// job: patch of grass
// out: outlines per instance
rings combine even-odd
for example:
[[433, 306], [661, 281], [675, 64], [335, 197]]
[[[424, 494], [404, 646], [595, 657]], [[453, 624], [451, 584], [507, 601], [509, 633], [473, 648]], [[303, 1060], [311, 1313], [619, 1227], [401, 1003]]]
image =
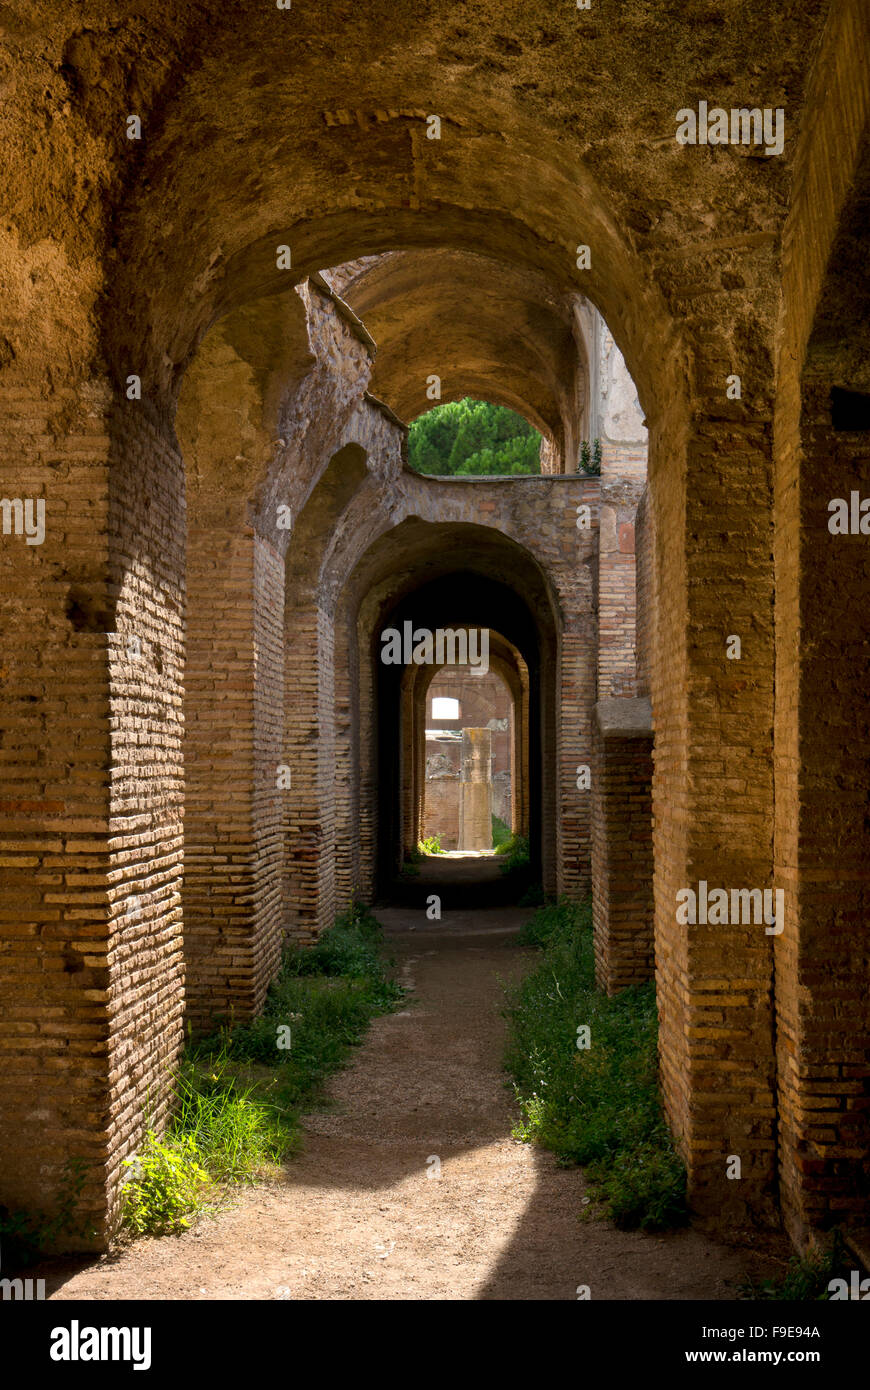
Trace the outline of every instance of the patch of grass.
[[525, 869], [530, 864], [530, 845], [527, 837], [520, 835], [511, 835], [509, 839], [495, 848], [495, 853], [504, 858], [504, 862], [500, 866], [503, 873], [507, 874], [519, 869]]
[[850, 1274], [849, 1261], [839, 1231], [834, 1231], [829, 1249], [802, 1256], [792, 1256], [784, 1272], [779, 1278], [766, 1279], [756, 1284], [748, 1281], [739, 1286], [738, 1298], [759, 1301], [830, 1301], [831, 1295], [828, 1285], [834, 1277], [844, 1278], [848, 1286]]
[[498, 852], [498, 846], [502, 845], [511, 838], [511, 830], [507, 823], [493, 813], [491, 817], [492, 835], [492, 844], [494, 849]]
[[190, 1225], [190, 1219], [202, 1206], [202, 1190], [210, 1185], [209, 1176], [199, 1162], [195, 1143], [191, 1136], [176, 1134], [163, 1141], [153, 1130], [149, 1130], [139, 1155], [133, 1160], [124, 1160], [131, 1173], [131, 1181], [124, 1186], [124, 1225], [133, 1236], [146, 1235], [178, 1234]]
[[535, 906], [542, 906], [553, 900], [544, 893], [543, 886], [539, 883], [532, 883], [523, 893], [518, 900], [518, 906], [522, 907]]
[[258, 1080], [252, 1071], [239, 1068], [237, 1064], [243, 1057], [243, 1049], [233, 1049], [232, 1034], [217, 1055], [196, 1060], [191, 1055], [184, 1058], [177, 1080], [177, 1089], [180, 1105], [175, 1121], [174, 1132], [202, 1165], [211, 1179], [219, 1183], [240, 1183], [252, 1181], [256, 1175], [279, 1163], [289, 1148], [292, 1134], [279, 1105], [275, 1103], [268, 1079]]
[[[508, 995], [509, 1036], [505, 1060], [522, 1113], [515, 1135], [554, 1151], [563, 1165], [583, 1164], [593, 1199], [621, 1229], [661, 1230], [686, 1223], [685, 1170], [676, 1152], [662, 1113], [657, 1074], [657, 1020], [653, 982], [624, 990], [611, 999], [595, 988], [590, 901], [580, 904], [564, 902], [542, 906], [520, 933], [520, 943], [537, 947], [543, 953], [540, 962]], [[578, 1048], [583, 1026], [589, 1027], [589, 1048]]]
[[392, 1011], [405, 993], [389, 976], [391, 962], [384, 958], [382, 927], [368, 910], [354, 904], [310, 947], [291, 947], [284, 951], [280, 972], [270, 988], [261, 1016], [246, 1025], [224, 1024], [211, 1035], [189, 1045], [176, 1076], [177, 1111], [167, 1134], [161, 1139], [151, 1131], [137, 1159], [128, 1161], [132, 1179], [124, 1188], [124, 1225], [133, 1235], [182, 1231], [194, 1212], [206, 1208], [222, 1185], [251, 1182], [266, 1174], [301, 1145], [301, 1115], [323, 1101], [326, 1079], [346, 1062], [349, 1049], [361, 1042], [372, 1017]]

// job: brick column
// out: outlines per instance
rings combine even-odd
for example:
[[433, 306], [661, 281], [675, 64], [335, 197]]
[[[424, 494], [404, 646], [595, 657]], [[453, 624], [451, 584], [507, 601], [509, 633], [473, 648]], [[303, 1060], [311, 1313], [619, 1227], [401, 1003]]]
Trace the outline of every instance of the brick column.
[[854, 432], [835, 433], [831, 427], [830, 380], [804, 381], [800, 437], [784, 452], [781, 485], [782, 508], [778, 516], [781, 590], [778, 599], [782, 645], [777, 691], [778, 873], [788, 893], [787, 929], [775, 943], [781, 1183], [785, 1221], [796, 1242], [843, 1219], [867, 1224], [870, 1163], [870, 1010], [866, 966], [870, 945], [870, 832], [866, 818], [870, 784], [866, 752], [870, 735], [868, 704], [870, 629], [866, 600], [868, 536], [830, 533], [830, 499], [870, 498], [870, 440]]
[[282, 920], [283, 808], [288, 792], [280, 787], [283, 752], [283, 560], [250, 526], [223, 530], [209, 524], [190, 528], [188, 555], [188, 654], [185, 709], [186, 810], [184, 903], [188, 1017], [198, 1026], [207, 1026], [216, 1016], [251, 1017], [261, 1005], [279, 958]]
[[622, 988], [649, 980], [654, 971], [652, 817], [651, 793], [653, 732], [650, 702], [645, 699], [608, 698], [596, 705], [593, 776], [593, 843], [592, 850], [593, 912], [597, 985], [611, 994]]
[[831, 9], [808, 86], [807, 107], [814, 116], [801, 130], [794, 161], [792, 204], [783, 237], [783, 304], [775, 431], [777, 468], [775, 528], [777, 653], [776, 694], [776, 875], [786, 894], [786, 930], [775, 941], [780, 1188], [785, 1225], [799, 1246], [833, 1223], [864, 1224], [869, 1220], [868, 1189], [870, 1138], [870, 1001], [866, 980], [870, 936], [868, 717], [867, 535], [831, 533], [830, 500], [870, 497], [870, 451], [866, 432], [833, 428], [831, 386], [867, 391], [866, 325], [854, 267], [866, 265], [870, 73], [866, 64], [870, 20], [863, 0], [846, 0]]
[[335, 725], [333, 675], [333, 625], [330, 616], [313, 601], [299, 606], [288, 606], [286, 617], [285, 751], [292, 770], [292, 790], [287, 793], [286, 900], [288, 928], [299, 940], [310, 940], [333, 921], [335, 914]]
[[491, 731], [487, 728], [463, 728], [462, 735], [459, 824], [459, 850], [490, 850], [492, 845]]
[[182, 1044], [181, 879], [181, 676], [183, 656], [183, 476], [177, 452], [146, 401], [106, 407], [106, 383], [45, 395], [9, 371], [4, 378], [2, 455], [9, 465], [3, 496], [32, 496], [45, 501], [45, 536], [39, 545], [12, 534], [0, 538], [4, 642], [0, 791], [3, 948], [0, 958], [0, 1200], [9, 1207], [55, 1216], [71, 1176], [70, 1163], [81, 1163], [84, 1182], [74, 1226], [62, 1238], [70, 1249], [104, 1245], [116, 1213], [122, 1159], [137, 1147], [147, 1121], [159, 1127], [166, 1114], [172, 1065]]
[[634, 501], [606, 500], [603, 492], [600, 513], [598, 592], [598, 694], [600, 699], [615, 696], [633, 697], [636, 692], [636, 658], [635, 647], [636, 627]]
[[[772, 751], [773, 657], [771, 523], [772, 476], [769, 428], [765, 424], [721, 419], [721, 359], [716, 358], [702, 378], [708, 382], [710, 419], [695, 418], [686, 443], [677, 428], [666, 441], [662, 420], [651, 456], [651, 497], [654, 505], [658, 604], [652, 695], [655, 723], [654, 827], [657, 997], [659, 1005], [661, 1073], [666, 1112], [689, 1168], [689, 1197], [696, 1209], [721, 1220], [774, 1217], [775, 1122], [771, 1000], [773, 943], [763, 924], [680, 924], [676, 918], [678, 890], [699, 886], [766, 889], [772, 885]], [[741, 638], [741, 660], [727, 658], [727, 638]], [[741, 1159], [740, 1180], [727, 1178], [731, 1155]], [[684, 447], [688, 460], [683, 480], [673, 462]]]

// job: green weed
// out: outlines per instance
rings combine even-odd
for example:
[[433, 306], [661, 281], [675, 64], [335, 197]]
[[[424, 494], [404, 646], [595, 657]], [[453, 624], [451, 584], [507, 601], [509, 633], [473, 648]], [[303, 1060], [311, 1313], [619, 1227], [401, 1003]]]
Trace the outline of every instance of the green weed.
[[202, 1207], [202, 1192], [209, 1184], [209, 1175], [200, 1164], [196, 1145], [192, 1136], [176, 1134], [162, 1141], [153, 1130], [149, 1130], [141, 1150], [135, 1159], [124, 1160], [124, 1165], [131, 1169], [131, 1181], [122, 1188], [124, 1203], [124, 1224], [133, 1235], [178, 1233], [190, 1226], [190, 1217]]
[[[515, 1134], [555, 1151], [562, 1163], [584, 1165], [592, 1197], [620, 1228], [662, 1229], [686, 1222], [685, 1175], [663, 1118], [657, 1079], [657, 1018], [653, 983], [624, 990], [611, 999], [595, 988], [590, 902], [579, 904], [564, 902], [542, 906], [521, 932], [520, 942], [541, 949], [542, 961], [509, 994], [506, 1016], [510, 1022], [506, 1061], [523, 1115]], [[578, 1047], [581, 1026], [589, 1027], [589, 1048]]]
[[828, 1249], [803, 1256], [793, 1256], [789, 1261], [785, 1271], [779, 1278], [769, 1278], [758, 1283], [746, 1282], [739, 1287], [738, 1294], [739, 1298], [766, 1301], [826, 1301], [830, 1299], [829, 1283], [835, 1277], [845, 1277], [848, 1283], [849, 1275], [845, 1248], [839, 1232], [835, 1231]]
[[501, 865], [502, 872], [507, 874], [519, 869], [525, 869], [530, 864], [530, 846], [528, 838], [520, 835], [512, 835], [509, 839], [495, 848], [496, 855], [503, 857], [504, 861]]
[[327, 1078], [345, 1063], [350, 1048], [360, 1043], [372, 1018], [392, 1010], [405, 994], [389, 977], [390, 962], [384, 958], [382, 927], [367, 909], [353, 903], [311, 947], [289, 946], [260, 1016], [248, 1024], [223, 1023], [213, 1034], [189, 1044], [176, 1077], [176, 1114], [168, 1132], [162, 1139], [150, 1132], [137, 1159], [127, 1162], [133, 1173], [124, 1190], [124, 1226], [135, 1235], [183, 1230], [193, 1212], [204, 1208], [218, 1185], [252, 1182], [267, 1173], [301, 1145], [301, 1115], [323, 1101]]
[[492, 835], [492, 844], [494, 849], [498, 852], [498, 846], [503, 845], [506, 841], [510, 840], [512, 832], [508, 824], [499, 817], [493, 813], [491, 817]]

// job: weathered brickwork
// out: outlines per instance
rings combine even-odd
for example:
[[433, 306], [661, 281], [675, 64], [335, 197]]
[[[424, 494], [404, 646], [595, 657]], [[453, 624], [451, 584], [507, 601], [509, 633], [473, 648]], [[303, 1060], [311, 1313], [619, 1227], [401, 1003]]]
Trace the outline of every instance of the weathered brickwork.
[[[84, 391], [78, 401], [40, 403], [20, 384], [4, 396], [6, 445], [23, 462], [15, 490], [46, 499], [45, 540], [32, 548], [21, 537], [2, 537], [4, 615], [2, 807], [3, 811], [2, 1106], [5, 1200], [52, 1216], [73, 1159], [84, 1164], [78, 1243], [102, 1242], [114, 1219], [121, 1161], [142, 1137], [146, 1102], [157, 1124], [166, 1116], [170, 1066], [180, 1048], [182, 996], [180, 891], [182, 850], [181, 703], [183, 517], [179, 458], [144, 402], [113, 407], [102, 384]], [[73, 423], [59, 440], [51, 417], [60, 405]], [[27, 421], [28, 453], [21, 457], [21, 422]], [[33, 429], [42, 408], [43, 429]]]
[[[356, 892], [371, 900], [423, 823], [425, 679], [403, 688], [379, 662], [380, 631], [396, 615], [488, 626], [517, 654], [503, 657], [515, 704], [514, 821], [528, 828], [547, 892], [594, 895], [598, 980], [612, 990], [655, 971], [662, 1092], [696, 1211], [722, 1223], [782, 1220], [799, 1246], [841, 1221], [868, 1221], [867, 766], [867, 537], [829, 531], [829, 500], [870, 495], [867, 431], [835, 419], [832, 389], [870, 394], [866, 283], [870, 126], [870, 21], [865, 0], [752, 10], [724, 36], [710, 19], [669, 6], [675, 61], [662, 67], [653, 6], [626, 0], [615, 23], [597, 24], [573, 8], [531, 4], [512, 44], [496, 43], [505, 7], [484, 0], [458, 23], [450, 8], [380, 2], [347, 9], [341, 40], [355, 60], [353, 110], [337, 95], [328, 6], [293, 6], [294, 62], [287, 62], [286, 15], [258, 0], [162, 6], [145, 21], [93, 0], [84, 7], [44, 6], [0, 35], [0, 61], [16, 77], [2, 105], [0, 395], [4, 528], [0, 540], [0, 1203], [53, 1214], [70, 1160], [84, 1161], [78, 1244], [105, 1245], [116, 1219], [122, 1160], [167, 1119], [184, 1024], [259, 1008], [286, 936], [311, 941]], [[407, 471], [404, 420], [435, 400], [472, 394], [513, 406], [543, 431], [540, 478], [424, 480]], [[676, 145], [670, 114], [740, 88], [740, 101], [786, 107], [783, 151]], [[784, 927], [677, 921], [676, 894], [703, 882], [712, 887], [784, 890]], [[33, 546], [7, 522], [23, 498], [46, 502], [45, 536]], [[575, 474], [582, 439], [602, 447], [601, 479]], [[630, 718], [648, 696], [652, 712], [651, 791], [649, 734]], [[442, 139], [427, 139], [426, 112], [443, 112]], [[142, 115], [142, 141], [124, 133], [131, 105]], [[409, 34], [383, 61], [384, 33]]]
[[831, 387], [869, 392], [866, 313], [856, 298], [856, 266], [866, 263], [870, 78], [864, 58], [870, 44], [866, 7], [850, 3], [838, 7], [827, 27], [811, 92], [818, 114], [803, 134], [797, 153], [792, 204], [784, 233], [784, 287], [775, 425], [776, 494], [775, 533], [777, 649], [775, 751], [776, 803], [775, 874], [785, 893], [785, 929], [775, 943], [780, 1182], [784, 1220], [795, 1241], [802, 1244], [839, 1221], [866, 1223], [870, 1144], [867, 1089], [870, 1019], [866, 981], [868, 934], [866, 801], [869, 792], [866, 761], [859, 752], [867, 743], [867, 663], [866, 536], [830, 532], [830, 501], [870, 495], [870, 459], [866, 434], [833, 429]]
[[[112, 437], [116, 460], [109, 491], [109, 566], [114, 612], [108, 652], [110, 712], [108, 926], [105, 992], [97, 988], [90, 998], [101, 997], [111, 1025], [108, 1054], [109, 1112], [108, 1188], [116, 1195], [123, 1172], [119, 1163], [138, 1146], [149, 1114], [153, 1124], [163, 1122], [171, 1088], [171, 1068], [181, 1045], [183, 997], [182, 932], [183, 775], [182, 768], [184, 614], [184, 518], [182, 465], [177, 449], [145, 402], [124, 402], [112, 411]], [[78, 916], [79, 901], [69, 906]]]
[[635, 523], [638, 489], [619, 479], [603, 484], [601, 501], [598, 578], [598, 698], [619, 697], [632, 698], [637, 692], [636, 626]]
[[188, 1018], [198, 1026], [221, 1014], [245, 1019], [261, 1005], [276, 962], [283, 917], [282, 888], [284, 837], [282, 795], [279, 784], [283, 739], [283, 562], [267, 541], [251, 532], [224, 534], [209, 528], [190, 532], [188, 547], [188, 626], [185, 713], [186, 812], [184, 902]]
[[655, 641], [655, 615], [656, 605], [654, 560], [655, 556], [654, 513], [650, 504], [649, 493], [645, 490], [638, 504], [634, 522], [636, 571], [635, 580], [636, 627], [635, 632], [636, 671], [637, 695], [649, 697], [650, 690], [652, 659]]
[[[2, 994], [0, 998], [0, 1140], [3, 1146], [3, 1201], [50, 1213], [68, 1161], [76, 1155], [88, 1165], [81, 1215], [100, 1230], [107, 1217], [107, 1191], [100, 1179], [114, 1148], [104, 1120], [110, 1097], [109, 1050], [112, 1032], [106, 1006], [110, 929], [109, 752], [111, 738], [109, 665], [112, 619], [108, 591], [110, 433], [105, 416], [106, 388], [97, 383], [80, 397], [73, 391], [54, 398], [22, 373], [5, 370], [2, 397], [3, 496], [45, 499], [45, 538], [42, 546], [28, 546], [22, 536], [4, 535], [0, 541], [2, 631], [2, 836], [0, 844]], [[60, 437], [54, 424], [57, 411], [67, 411], [67, 429]]]
[[[479, 518], [494, 537], [503, 536], [524, 547], [557, 589], [563, 620], [559, 674], [552, 663], [552, 651], [545, 651], [541, 682], [543, 753], [542, 832], [546, 881], [552, 891], [576, 892], [589, 885], [591, 857], [591, 814], [588, 794], [577, 793], [577, 767], [591, 758], [591, 716], [595, 692], [595, 623], [592, 602], [592, 565], [598, 517], [598, 480], [566, 477], [465, 482], [429, 481], [406, 474], [383, 492], [380, 530], [387, 542], [408, 513], [433, 525], [432, 541], [437, 544], [436, 524], [469, 525]], [[372, 529], [378, 521], [370, 490], [361, 498], [360, 515]], [[391, 555], [393, 593], [401, 593], [405, 581], [396, 555]], [[361, 644], [360, 661], [370, 649], [376, 613], [373, 609]], [[578, 530], [578, 507], [588, 507], [588, 526]], [[362, 550], [358, 529], [354, 530], [355, 550]], [[511, 570], [508, 554], [496, 561]], [[374, 545], [369, 563], [377, 563]]]
[[653, 867], [651, 805], [652, 759], [651, 708], [647, 699], [607, 698], [596, 704], [593, 773], [593, 825], [592, 870], [596, 984], [611, 994], [624, 987], [649, 981], [654, 971], [652, 873]]

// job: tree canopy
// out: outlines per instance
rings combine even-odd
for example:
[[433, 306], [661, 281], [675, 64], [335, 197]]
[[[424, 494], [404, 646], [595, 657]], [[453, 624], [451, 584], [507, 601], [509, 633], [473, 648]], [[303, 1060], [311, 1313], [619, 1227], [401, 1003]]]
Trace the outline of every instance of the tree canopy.
[[540, 433], [518, 414], [504, 407], [469, 398], [436, 406], [411, 424], [408, 442], [409, 466], [417, 472], [439, 476], [454, 475], [502, 475], [539, 473]]

